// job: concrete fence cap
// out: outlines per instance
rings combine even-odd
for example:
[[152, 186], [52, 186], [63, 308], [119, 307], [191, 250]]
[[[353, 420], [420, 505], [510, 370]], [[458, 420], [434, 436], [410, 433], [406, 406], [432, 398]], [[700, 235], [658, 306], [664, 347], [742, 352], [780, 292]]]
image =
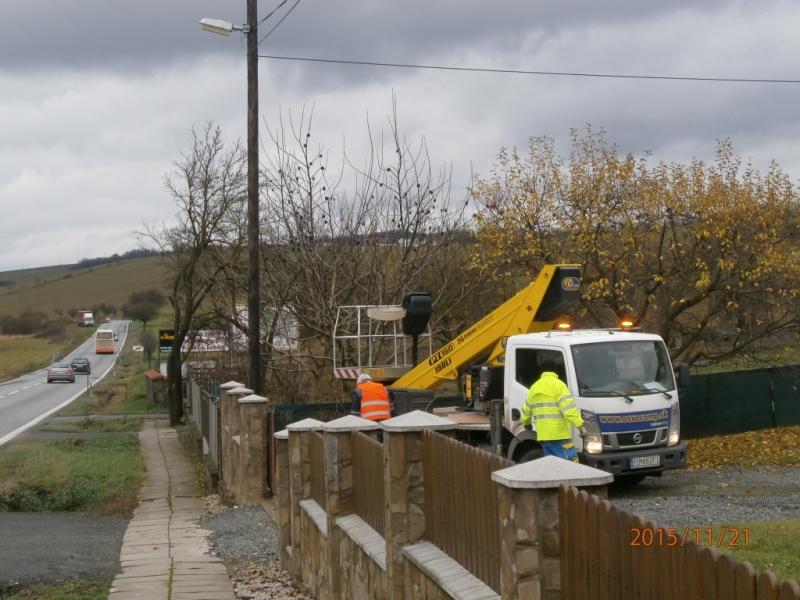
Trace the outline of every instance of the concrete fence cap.
[[355, 430], [373, 430], [381, 428], [376, 422], [371, 421], [352, 415], [346, 415], [346, 416], [333, 420], [325, 424], [324, 429], [328, 432], [343, 432]]
[[245, 396], [238, 399], [238, 403], [242, 404], [253, 403], [264, 403], [268, 402], [268, 398], [254, 394], [249, 395]]
[[459, 425], [452, 420], [434, 415], [420, 410], [417, 410], [380, 422], [381, 427], [385, 430], [392, 432], [419, 431], [426, 429], [437, 431], [457, 429]]
[[584, 487], [610, 484], [614, 480], [613, 475], [595, 468], [552, 456], [542, 458], [503, 469], [492, 473], [492, 480], [509, 488], [522, 489], [539, 489], [558, 488], [561, 483], [577, 487]]
[[310, 418], [308, 418], [289, 425], [285, 428], [290, 432], [298, 432], [316, 430], [320, 430], [324, 425], [324, 423], [318, 420]]
[[242, 386], [233, 388], [227, 390], [228, 395], [243, 395], [254, 394], [253, 390], [247, 388]]
[[289, 432], [286, 430], [282, 430], [274, 434], [274, 438], [278, 439], [279, 440], [287, 440], [288, 438]]
[[239, 387], [244, 387], [244, 384], [234, 381], [230, 381], [220, 385], [220, 388], [226, 390]]

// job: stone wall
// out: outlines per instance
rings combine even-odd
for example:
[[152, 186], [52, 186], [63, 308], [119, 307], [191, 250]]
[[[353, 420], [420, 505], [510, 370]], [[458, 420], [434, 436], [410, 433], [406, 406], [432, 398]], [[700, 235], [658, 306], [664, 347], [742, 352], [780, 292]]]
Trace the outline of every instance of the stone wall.
[[[385, 494], [385, 537], [378, 534], [353, 512], [353, 476], [351, 439], [347, 432], [357, 428], [372, 432], [377, 425], [350, 415], [326, 424], [310, 419], [287, 426], [286, 443], [279, 438], [279, 460], [278, 489], [289, 489], [279, 495], [279, 528], [288, 549], [281, 551], [281, 560], [297, 584], [319, 600], [335, 599], [396, 600], [555, 600], [560, 597], [560, 573], [558, 527], [558, 486], [563, 483], [605, 495], [605, 485], [613, 479], [611, 475], [586, 466], [550, 457], [496, 471], [490, 476], [498, 485], [499, 513], [496, 517], [501, 539], [500, 590], [499, 595], [427, 540], [422, 430], [429, 429], [450, 433], [458, 426], [454, 422], [418, 410], [383, 422], [384, 471], [373, 475], [383, 481]], [[325, 469], [325, 508], [310, 499], [310, 480], [313, 469]], [[324, 465], [311, 465], [308, 450], [309, 431], [324, 433]]]

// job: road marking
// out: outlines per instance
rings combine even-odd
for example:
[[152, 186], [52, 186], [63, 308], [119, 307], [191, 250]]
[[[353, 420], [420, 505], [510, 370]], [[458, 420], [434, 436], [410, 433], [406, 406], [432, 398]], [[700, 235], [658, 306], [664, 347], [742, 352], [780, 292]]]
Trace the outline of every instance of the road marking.
[[9, 395], [11, 395], [19, 392], [21, 390], [14, 390], [16, 391], [9, 392], [8, 396]]
[[24, 389], [28, 389], [33, 386], [27, 386], [22, 388], [24, 391]]

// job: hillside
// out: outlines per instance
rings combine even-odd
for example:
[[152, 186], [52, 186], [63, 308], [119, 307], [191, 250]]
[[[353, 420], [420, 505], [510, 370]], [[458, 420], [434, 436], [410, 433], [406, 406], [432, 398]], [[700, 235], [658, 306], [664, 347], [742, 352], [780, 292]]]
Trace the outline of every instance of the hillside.
[[34, 269], [0, 272], [0, 280], [11, 279], [21, 282], [12, 286], [0, 287], [0, 315], [17, 314], [28, 308], [52, 314], [58, 309], [66, 315], [70, 308], [81, 309], [104, 303], [116, 306], [118, 310], [133, 291], [154, 287], [162, 288], [164, 269], [158, 256], [112, 263], [75, 271], [70, 270], [70, 266], [44, 267]]

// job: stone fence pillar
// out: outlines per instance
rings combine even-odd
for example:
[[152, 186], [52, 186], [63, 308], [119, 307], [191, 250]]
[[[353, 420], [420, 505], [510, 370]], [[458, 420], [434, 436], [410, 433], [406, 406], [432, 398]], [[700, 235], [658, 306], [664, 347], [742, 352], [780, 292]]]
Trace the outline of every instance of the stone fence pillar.
[[220, 463], [218, 466], [218, 486], [220, 495], [224, 498], [229, 494], [226, 488], [229, 475], [230, 466], [225, 463], [230, 455], [231, 451], [230, 446], [232, 436], [228, 427], [229, 412], [229, 396], [230, 390], [243, 387], [243, 384], [235, 381], [230, 381], [220, 385], [221, 396], [220, 401]]
[[385, 524], [386, 556], [389, 596], [389, 600], [404, 600], [404, 580], [402, 547], [422, 540], [425, 532], [425, 502], [422, 459], [423, 455], [422, 431], [426, 429], [437, 431], [453, 431], [459, 426], [453, 421], [420, 411], [414, 411], [380, 423], [384, 433], [385, 456], [384, 479], [387, 506]]
[[289, 571], [295, 581], [302, 582], [300, 547], [301, 531], [301, 516], [300, 501], [310, 497], [311, 485], [310, 479], [311, 469], [309, 451], [309, 432], [322, 430], [324, 423], [315, 419], [308, 418], [287, 426], [288, 435], [289, 471], [290, 481], [289, 486], [291, 517], [291, 563]]
[[284, 430], [274, 434], [276, 445], [277, 490], [278, 512], [278, 548], [280, 569], [289, 572], [291, 563], [289, 551], [292, 542], [291, 535], [290, 473], [289, 468], [289, 440], [288, 431]]
[[259, 395], [251, 394], [238, 399], [240, 427], [240, 441], [242, 464], [239, 492], [240, 503], [260, 502], [266, 496], [269, 464], [266, 434], [267, 405], [268, 399]]
[[353, 499], [353, 477], [351, 435], [351, 431], [376, 432], [380, 428], [379, 424], [351, 415], [328, 422], [324, 427], [325, 449], [325, 466], [326, 510], [328, 517], [327, 548], [328, 579], [333, 599], [340, 596], [341, 579], [340, 546], [341, 530], [335, 526], [337, 518], [354, 514]]
[[493, 472], [492, 478], [498, 485], [501, 538], [501, 600], [560, 600], [560, 577], [558, 488], [561, 483], [580, 488], [607, 500], [607, 485], [613, 481], [613, 476], [603, 471], [551, 456]]
[[241, 477], [240, 468], [241, 461], [240, 456], [240, 414], [238, 408], [238, 398], [254, 393], [253, 391], [243, 386], [227, 388], [221, 400], [221, 407], [222, 453], [218, 486], [220, 494], [225, 501], [238, 501], [237, 492], [239, 488], [238, 481]]

